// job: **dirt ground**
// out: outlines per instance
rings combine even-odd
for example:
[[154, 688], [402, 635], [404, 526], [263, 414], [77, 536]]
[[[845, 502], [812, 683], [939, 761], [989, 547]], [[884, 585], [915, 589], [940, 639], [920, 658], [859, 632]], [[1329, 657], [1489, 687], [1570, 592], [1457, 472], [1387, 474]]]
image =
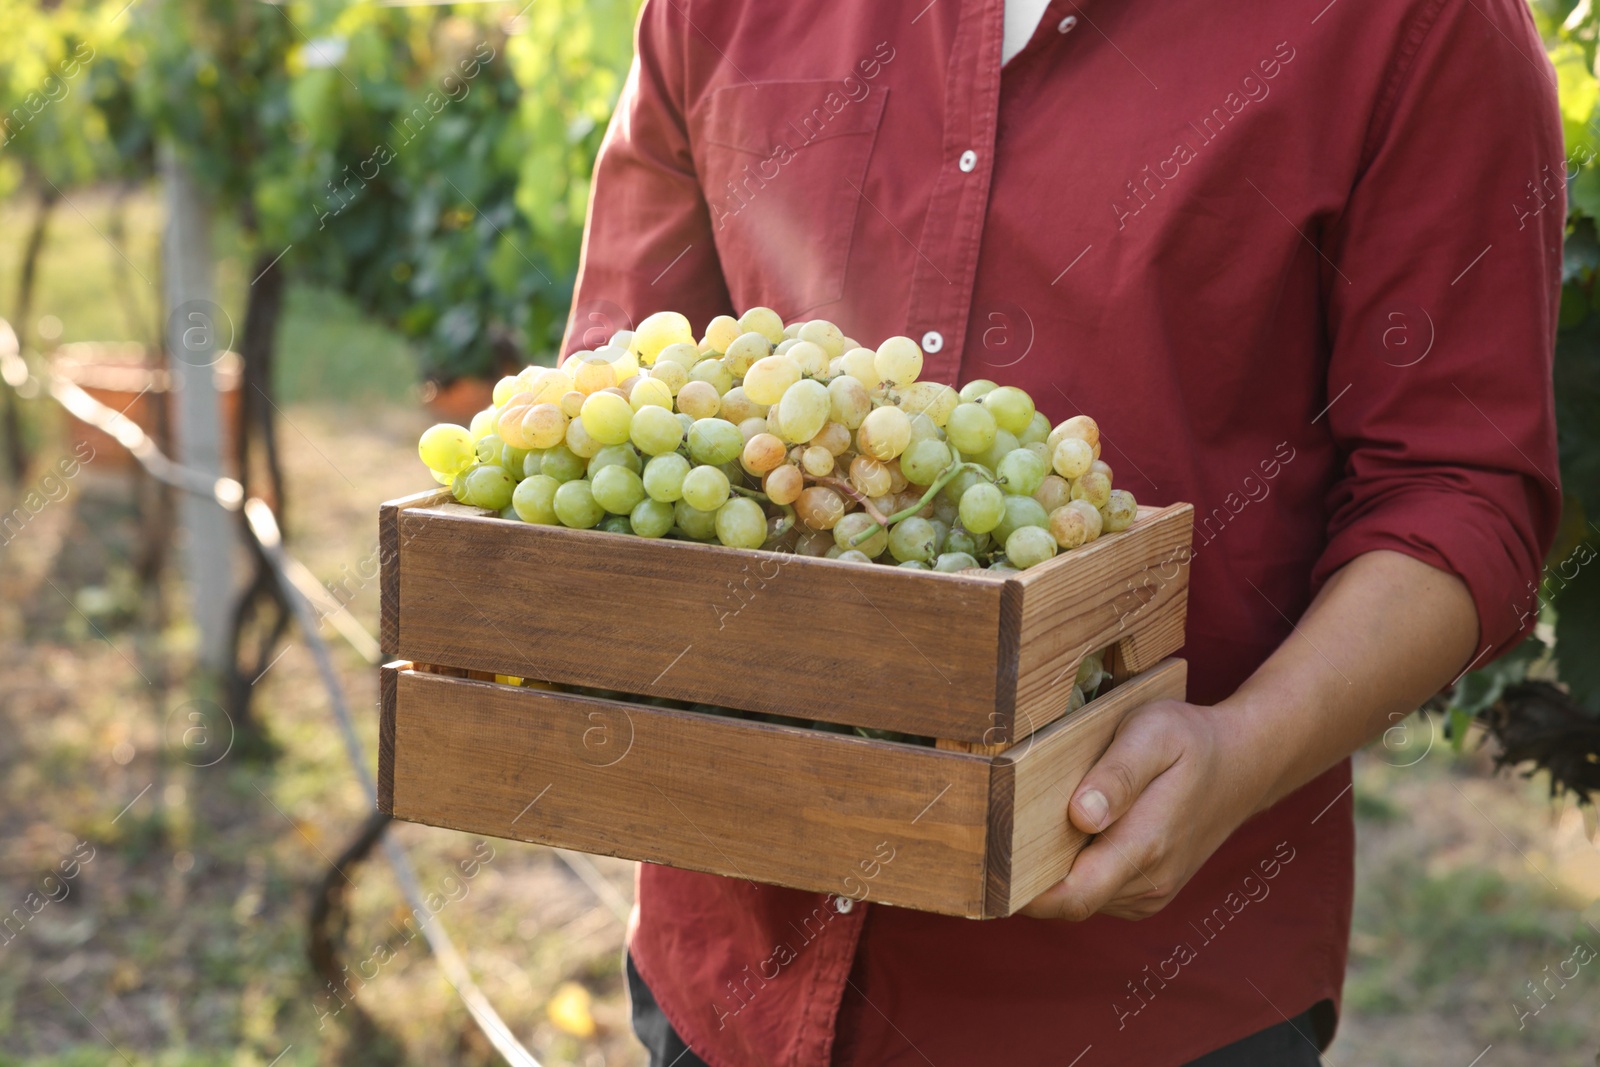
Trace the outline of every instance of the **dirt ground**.
[[[305, 1065], [360, 1061], [391, 1040], [414, 1065], [496, 1063], [418, 937], [406, 937], [399, 891], [380, 857], [351, 871], [349, 944], [364, 958], [384, 944], [392, 957], [354, 996], [384, 1036], [353, 1048], [347, 1014], [335, 1017], [304, 962], [310, 892], [367, 813], [304, 644], [292, 638], [255, 684], [255, 707], [282, 751], [274, 763], [253, 762], [223, 745], [229, 723], [208, 710], [217, 692], [191, 680], [195, 635], [173, 578], [158, 599], [141, 591], [131, 565], [137, 527], [128, 477], [92, 463], [0, 550], [0, 901], [8, 910], [36, 890], [56, 896], [0, 947], [0, 1065]], [[1485, 753], [1458, 754], [1420, 724], [1405, 743], [1375, 746], [1358, 759], [1359, 885], [1345, 1016], [1328, 1064], [1525, 1067], [1600, 1063], [1600, 960], [1535, 1003], [1529, 990], [1585, 942], [1600, 950], [1600, 858], [1582, 813], [1546, 799], [1542, 783], [1492, 774]], [[644, 1061], [628, 1030], [619, 969], [623, 923], [594, 890], [548, 849], [399, 824], [392, 833], [413, 855], [423, 888], [450, 898], [438, 915], [516, 1036], [546, 1064], [631, 1067]], [[354, 615], [376, 632], [376, 584], [350, 577], [374, 550], [376, 504], [422, 487], [412, 445], [428, 419], [411, 405], [374, 405], [354, 412], [290, 406], [283, 430], [290, 490], [286, 526], [290, 547], [320, 580], [351, 589]], [[372, 760], [376, 738], [376, 671], [334, 637], [339, 672]], [[632, 865], [597, 859], [602, 876], [622, 899], [632, 899]]]

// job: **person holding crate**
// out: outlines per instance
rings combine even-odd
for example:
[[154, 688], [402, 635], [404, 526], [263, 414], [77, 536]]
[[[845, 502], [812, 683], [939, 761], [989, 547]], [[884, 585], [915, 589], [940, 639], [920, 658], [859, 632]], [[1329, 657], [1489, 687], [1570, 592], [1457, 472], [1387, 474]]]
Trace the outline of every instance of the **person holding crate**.
[[1562, 240], [1562, 144], [1552, 72], [1521, 0], [1216, 5], [966, 0], [904, 5], [766, 5], [646, 0], [634, 64], [600, 154], [565, 352], [594, 347], [657, 309], [682, 310], [695, 324], [762, 304], [790, 321], [825, 317], [868, 345], [898, 333], [920, 338], [927, 379], [956, 384], [979, 376], [1027, 388], [1053, 420], [1093, 411], [1122, 478], [1143, 502], [1193, 501], [1197, 511], [1188, 618], [1189, 697], [1134, 711], [1061, 816], [1095, 837], [1065, 879], [1013, 919], [974, 922], [644, 865], [628, 964], [636, 1027], [657, 1065], [1315, 1064], [1334, 1035], [1351, 921], [1353, 842], [1350, 756], [1456, 677], [1511, 647], [1537, 614], [1527, 611], [1560, 512], [1550, 374]]

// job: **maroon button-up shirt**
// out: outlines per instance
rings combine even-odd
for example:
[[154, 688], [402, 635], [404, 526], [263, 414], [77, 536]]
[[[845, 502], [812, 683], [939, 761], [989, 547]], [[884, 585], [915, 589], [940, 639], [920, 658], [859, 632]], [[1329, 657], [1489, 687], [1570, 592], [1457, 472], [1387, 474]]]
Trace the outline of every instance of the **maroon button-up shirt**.
[[[682, 310], [700, 329], [711, 316], [766, 304], [789, 320], [825, 317], [865, 344], [902, 332], [924, 341], [927, 377], [951, 383], [982, 376], [1025, 387], [1053, 420], [1084, 410], [1100, 420], [1117, 481], [1148, 505], [1190, 500], [1198, 509], [1187, 638], [1191, 700], [1210, 704], [1230, 694], [1286, 636], [1323, 578], [1361, 552], [1394, 549], [1461, 576], [1478, 603], [1483, 663], [1533, 622], [1532, 588], [1559, 512], [1550, 374], [1563, 219], [1562, 149], [1551, 73], [1522, 0], [1053, 1], [1027, 48], [1001, 70], [1002, 0], [851, 4], [647, 0], [639, 25], [638, 56], [599, 159], [568, 349], [592, 345], [656, 309]], [[1238, 830], [1161, 914], [1141, 922], [968, 921], [867, 904], [840, 915], [824, 896], [645, 866], [632, 953], [675, 1029], [713, 1065], [1176, 1065], [1314, 1006], [1326, 1039], [1342, 987], [1352, 892], [1351, 773], [1346, 762]]]

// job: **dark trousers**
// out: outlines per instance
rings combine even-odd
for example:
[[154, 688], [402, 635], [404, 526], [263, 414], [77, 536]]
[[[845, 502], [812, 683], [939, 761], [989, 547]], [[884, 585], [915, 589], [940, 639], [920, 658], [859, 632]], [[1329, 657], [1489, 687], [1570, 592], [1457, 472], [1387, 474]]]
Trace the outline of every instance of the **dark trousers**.
[[[1310, 1010], [1294, 1018], [1273, 1026], [1194, 1060], [1186, 1067], [1318, 1067], [1320, 1061]], [[648, 1051], [651, 1067], [706, 1067], [669, 1024], [651, 992], [635, 968], [630, 955], [626, 961], [626, 974], [635, 1033]]]

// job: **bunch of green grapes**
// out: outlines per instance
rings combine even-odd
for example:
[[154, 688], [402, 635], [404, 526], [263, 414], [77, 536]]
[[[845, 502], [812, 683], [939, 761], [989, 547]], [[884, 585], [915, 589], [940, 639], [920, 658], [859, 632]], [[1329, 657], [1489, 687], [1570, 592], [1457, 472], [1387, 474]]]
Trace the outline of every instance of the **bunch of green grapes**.
[[574, 352], [556, 368], [530, 367], [497, 383], [491, 404], [466, 427], [441, 423], [424, 432], [418, 447], [422, 461], [458, 501], [526, 522], [691, 540], [941, 571], [1024, 569], [1134, 523], [1138, 507], [1130, 492], [1114, 489], [1095, 420], [1080, 414], [1053, 427], [1024, 390], [981, 379], [957, 388], [919, 379], [925, 354], [912, 339], [898, 335], [868, 349], [823, 319], [786, 324], [770, 309], [756, 306], [739, 317], [717, 316], [697, 341], [685, 316], [660, 311], [595, 350]]

